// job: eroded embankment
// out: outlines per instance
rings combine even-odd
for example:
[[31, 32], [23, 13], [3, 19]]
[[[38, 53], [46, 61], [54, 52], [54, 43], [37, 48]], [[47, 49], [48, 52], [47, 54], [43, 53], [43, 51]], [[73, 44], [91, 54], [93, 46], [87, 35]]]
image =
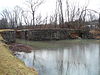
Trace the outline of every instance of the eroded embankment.
[[25, 66], [25, 64], [18, 59], [14, 56], [13, 56], [9, 50], [7, 45], [3, 42], [3, 39], [1, 35], [0, 36], [0, 75], [38, 75], [36, 71], [32, 69]]

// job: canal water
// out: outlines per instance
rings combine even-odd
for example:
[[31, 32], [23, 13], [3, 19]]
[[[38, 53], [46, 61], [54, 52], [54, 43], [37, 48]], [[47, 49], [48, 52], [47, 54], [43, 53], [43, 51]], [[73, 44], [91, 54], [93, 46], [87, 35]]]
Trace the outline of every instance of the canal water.
[[[62, 44], [60, 44], [64, 46], [58, 47], [58, 46], [54, 48], [45, 48], [38, 50], [34, 50], [30, 53], [20, 52], [16, 52], [16, 56], [23, 61], [24, 61], [27, 66], [33, 68], [34, 66], [37, 71], [38, 71], [39, 75], [100, 75], [100, 42], [77, 42], [79, 43]], [[53, 44], [52, 44], [52, 45], [56, 46]]]

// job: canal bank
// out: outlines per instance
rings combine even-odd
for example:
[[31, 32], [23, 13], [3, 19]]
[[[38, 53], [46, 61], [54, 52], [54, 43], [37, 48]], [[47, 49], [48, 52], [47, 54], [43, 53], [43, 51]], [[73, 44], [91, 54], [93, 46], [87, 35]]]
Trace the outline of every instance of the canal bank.
[[[38, 73], [33, 69], [29, 68], [25, 66], [24, 62], [22, 62], [22, 61], [18, 59], [14, 56], [13, 55], [10, 51], [7, 44], [4, 43], [4, 40], [2, 36], [0, 34], [0, 75], [38, 75]], [[2, 32], [1, 30], [0, 32]]]

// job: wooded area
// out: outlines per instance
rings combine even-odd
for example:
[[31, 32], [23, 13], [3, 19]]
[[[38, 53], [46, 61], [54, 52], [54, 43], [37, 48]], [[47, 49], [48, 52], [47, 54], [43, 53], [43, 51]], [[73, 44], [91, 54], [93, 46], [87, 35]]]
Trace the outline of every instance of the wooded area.
[[[79, 5], [79, 3], [74, 4], [70, 3], [70, 1], [69, 0], [65, 0], [65, 2], [63, 0], [56, 0], [55, 7], [56, 9], [54, 11], [55, 13], [47, 15], [44, 19], [43, 17], [45, 16], [41, 15], [41, 13], [37, 14], [36, 12], [41, 5], [43, 5], [44, 1], [45, 0], [27, 0], [25, 5], [30, 9], [24, 10], [26, 9], [22, 8], [19, 6], [14, 7], [14, 9], [13, 10], [5, 9], [0, 13], [2, 17], [1, 16], [0, 24], [0, 28], [3, 29], [15, 29], [13, 30], [17, 31], [18, 37], [24, 38], [31, 39], [35, 38], [35, 40], [38, 39], [38, 40], [43, 39], [55, 39], [55, 37], [50, 37], [53, 36], [57, 36], [56, 39], [61, 39], [63, 36], [63, 40], [66, 37], [66, 39], [69, 38], [83, 38], [84, 35], [84, 38], [99, 38], [100, 36], [100, 34], [97, 32], [100, 32], [100, 13], [97, 11], [90, 9], [88, 9], [88, 3], [82, 6]], [[66, 10], [63, 9], [64, 2], [66, 6], [65, 8]], [[2, 33], [5, 34], [10, 35], [10, 32], [6, 33]], [[78, 33], [76, 33], [76, 29], [77, 30], [81, 31]], [[27, 36], [31, 36], [30, 38]], [[6, 37], [5, 37], [3, 38], [8, 38]], [[20, 36], [19, 34], [20, 32]], [[10, 37], [12, 37], [11, 35]], [[94, 34], [95, 33], [97, 34]], [[67, 38], [66, 36], [67, 35]]]
[[[66, 25], [67, 27], [71, 26], [70, 27], [78, 28], [78, 29], [84, 26], [90, 25], [92, 25], [90, 26], [95, 25], [97, 29], [98, 28], [100, 27], [99, 23], [100, 25], [100, 17], [99, 12], [91, 9], [88, 9], [88, 3], [82, 6], [80, 5], [79, 7], [79, 3], [74, 4], [72, 5], [69, 0], [65, 0], [65, 2], [64, 1], [60, 0], [56, 0], [55, 7], [56, 9], [54, 11], [55, 13], [47, 15], [44, 19], [43, 17], [45, 16], [40, 14], [42, 13], [36, 14], [36, 12], [41, 5], [43, 5], [44, 1], [45, 0], [28, 0], [25, 2], [26, 7], [30, 8], [26, 10], [25, 9], [20, 7], [21, 6], [15, 6], [13, 10], [8, 9], [4, 9], [0, 14], [2, 16], [0, 22], [0, 28], [14, 28], [26, 26], [33, 26], [33, 29], [35, 25]], [[63, 7], [64, 3], [66, 4], [65, 11]]]

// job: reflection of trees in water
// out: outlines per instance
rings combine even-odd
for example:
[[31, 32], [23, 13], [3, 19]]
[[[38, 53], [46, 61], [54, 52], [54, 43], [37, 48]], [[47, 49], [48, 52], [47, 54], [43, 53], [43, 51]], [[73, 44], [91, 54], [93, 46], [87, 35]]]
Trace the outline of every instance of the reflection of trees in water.
[[[31, 61], [33, 62], [31, 62], [34, 67], [38, 70], [39, 74], [40, 75], [99, 75], [100, 73], [100, 67], [98, 67], [100, 64], [100, 40], [98, 45], [97, 43], [95, 44], [96, 43], [91, 44], [87, 43], [89, 44], [83, 44], [83, 43], [73, 46], [69, 48], [70, 47], [66, 48], [61, 48], [54, 50], [45, 50], [33, 51], [32, 55], [32, 59]], [[20, 56], [18, 57], [25, 58], [22, 60], [27, 59], [28, 55], [27, 57], [23, 56], [24, 57]]]
[[100, 39], [99, 41], [99, 58], [100, 56]]
[[99, 41], [99, 75], [100, 73], [100, 39]]
[[45, 60], [42, 58], [42, 53], [40, 50], [39, 53], [41, 53], [38, 57], [37, 55], [38, 53], [37, 52], [39, 51], [34, 50], [33, 53], [33, 69], [35, 67], [37, 70], [39, 75], [46, 75], [47, 72], [45, 71], [47, 71], [46, 68]]
[[[86, 69], [87, 67], [87, 65], [82, 63], [80, 63], [73, 61], [74, 62], [68, 61], [66, 67], [65, 71], [66, 69], [65, 73], [66, 71], [65, 75], [83, 75], [87, 75], [88, 70]], [[75, 72], [76, 72], [76, 73], [75, 74]], [[86, 72], [86, 73], [85, 74], [85, 72]], [[82, 73], [83, 74], [81, 74], [81, 73]]]
[[56, 59], [57, 65], [58, 74], [61, 75], [63, 75], [63, 63], [64, 51], [65, 50], [61, 49], [57, 51]]
[[[73, 75], [75, 71], [76, 72], [81, 74], [81, 70], [82, 68], [84, 72], [87, 71], [88, 73], [87, 67], [85, 53], [85, 46], [81, 43], [78, 45], [73, 46], [69, 49], [68, 50], [66, 53], [67, 54], [65, 58], [67, 57], [68, 58], [64, 60], [68, 60], [64, 63], [66, 63], [66, 65], [64, 64], [66, 67], [63, 69], [65, 70], [64, 73], [65, 71], [64, 75], [71, 75], [69, 74]], [[75, 75], [77, 75], [76, 73]], [[84, 74], [83, 73], [83, 75], [84, 75]], [[86, 75], [87, 75], [87, 74], [86, 73]]]
[[35, 64], [36, 57], [35, 54], [35, 49], [34, 51], [33, 54], [34, 52], [33, 59], [33, 67]]

